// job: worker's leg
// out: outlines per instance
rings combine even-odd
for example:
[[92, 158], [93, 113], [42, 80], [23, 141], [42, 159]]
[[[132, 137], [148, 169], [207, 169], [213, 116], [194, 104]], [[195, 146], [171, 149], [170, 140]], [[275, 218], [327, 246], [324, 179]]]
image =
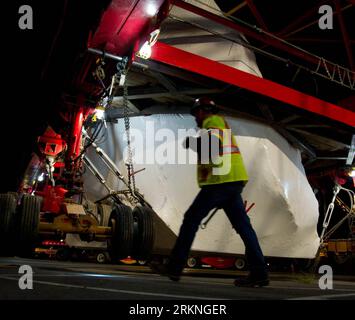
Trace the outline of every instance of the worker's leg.
[[230, 221], [235, 229], [239, 234], [243, 241], [246, 249], [246, 256], [248, 261], [250, 265], [250, 269], [251, 275], [260, 278], [267, 277], [267, 272], [266, 265], [262, 251], [260, 247], [258, 239], [256, 234], [250, 222], [250, 220], [246, 212], [242, 198], [241, 193], [243, 189], [242, 185], [235, 184], [235, 185], [228, 189], [227, 193], [229, 193], [229, 198], [223, 206], [223, 210], [224, 209]]
[[169, 265], [168, 266], [171, 272], [175, 274], [180, 274], [182, 271], [186, 262], [192, 244], [201, 221], [205, 218], [212, 209], [218, 207], [223, 200], [224, 196], [223, 192], [220, 192], [219, 189], [214, 186], [205, 186], [207, 187], [202, 187], [200, 191], [190, 207], [189, 208], [184, 215], [183, 222], [180, 229], [179, 234], [174, 247], [171, 253]]

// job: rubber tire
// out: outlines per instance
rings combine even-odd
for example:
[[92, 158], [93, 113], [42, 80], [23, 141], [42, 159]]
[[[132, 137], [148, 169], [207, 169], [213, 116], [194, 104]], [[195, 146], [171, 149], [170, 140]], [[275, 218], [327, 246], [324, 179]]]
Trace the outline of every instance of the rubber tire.
[[8, 193], [9, 194], [0, 194], [0, 256], [14, 256], [14, 244], [13, 246], [14, 241], [13, 237], [14, 233], [14, 225], [17, 205], [17, 201], [16, 197], [12, 194]]
[[17, 229], [18, 240], [17, 245], [17, 254], [21, 257], [32, 257], [38, 239], [40, 214], [41, 204], [41, 198], [39, 197], [29, 195], [25, 194], [22, 199], [19, 208], [19, 213]]
[[100, 264], [103, 264], [107, 262], [107, 259], [105, 253], [100, 252], [100, 254], [99, 252], [96, 256], [96, 262]]
[[246, 258], [239, 257], [238, 259], [237, 257], [234, 263], [234, 266], [236, 270], [245, 270], [247, 265], [247, 263], [245, 259]]
[[198, 259], [194, 257], [189, 257], [186, 263], [187, 267], [190, 268], [196, 268], [198, 265]]
[[134, 236], [134, 224], [133, 220], [132, 209], [129, 207], [121, 204], [117, 204], [112, 211], [110, 217], [109, 223], [109, 227], [112, 227], [112, 220], [116, 221], [116, 227], [110, 240], [108, 240], [108, 248], [111, 259], [120, 260], [132, 255]]
[[133, 211], [133, 217], [137, 226], [135, 234], [134, 244], [134, 248], [133, 257], [138, 260], [145, 260], [149, 259], [152, 253], [153, 248], [155, 239], [155, 230], [153, 216], [155, 213], [151, 208], [144, 206], [136, 206]]

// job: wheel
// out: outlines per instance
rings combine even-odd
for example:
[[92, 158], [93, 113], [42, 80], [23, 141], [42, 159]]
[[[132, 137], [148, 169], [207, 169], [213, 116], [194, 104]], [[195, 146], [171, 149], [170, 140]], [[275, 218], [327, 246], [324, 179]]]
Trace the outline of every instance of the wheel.
[[34, 196], [28, 195], [24, 195], [21, 202], [19, 209], [19, 219], [17, 227], [18, 242], [17, 243], [17, 249], [19, 256], [24, 257], [28, 257], [32, 255], [35, 248], [36, 243], [38, 239], [38, 234], [39, 220], [41, 204], [41, 198]]
[[13, 232], [15, 213], [16, 213], [17, 201], [14, 195], [9, 193], [7, 194], [0, 194], [0, 255], [9, 256], [13, 255], [14, 251], [13, 244], [14, 243], [13, 236]]
[[148, 207], [144, 206], [136, 206], [133, 211], [133, 215], [135, 227], [134, 247], [133, 256], [136, 259], [140, 260], [144, 260], [150, 257], [153, 248], [155, 237], [155, 232], [153, 216], [154, 215], [154, 211]]
[[112, 234], [111, 238], [108, 242], [108, 249], [111, 257], [116, 260], [125, 258], [128, 256], [132, 255], [133, 244], [134, 238], [134, 225], [132, 211], [130, 207], [120, 204], [115, 206], [111, 213], [108, 225], [112, 228]]
[[193, 257], [192, 257], [188, 258], [188, 259], [186, 263], [189, 268], [193, 268], [197, 267], [198, 263], [197, 259]]
[[97, 254], [96, 257], [96, 261], [101, 264], [105, 263], [107, 261], [106, 256], [104, 253], [101, 252]]
[[246, 265], [246, 260], [243, 258], [237, 258], [234, 263], [234, 265], [237, 270], [241, 270], [245, 269]]
[[144, 266], [149, 262], [146, 260], [139, 260], [137, 261], [138, 265], [143, 266]]

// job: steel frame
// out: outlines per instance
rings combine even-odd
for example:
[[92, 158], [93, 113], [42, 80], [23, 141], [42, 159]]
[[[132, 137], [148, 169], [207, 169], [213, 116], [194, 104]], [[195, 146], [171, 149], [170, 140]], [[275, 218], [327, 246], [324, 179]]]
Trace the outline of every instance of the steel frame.
[[152, 53], [151, 59], [166, 64], [189, 71], [245, 89], [274, 99], [287, 104], [343, 123], [350, 126], [355, 126], [355, 113], [342, 107], [329, 103], [276, 83], [269, 80], [257, 77], [253, 75], [228, 66], [188, 52], [176, 48], [160, 42], [157, 42]]

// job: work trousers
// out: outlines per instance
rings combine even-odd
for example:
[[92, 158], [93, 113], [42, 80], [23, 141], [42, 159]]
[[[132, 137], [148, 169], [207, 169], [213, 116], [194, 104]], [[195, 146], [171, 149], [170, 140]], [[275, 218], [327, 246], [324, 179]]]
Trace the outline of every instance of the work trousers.
[[171, 253], [169, 265], [169, 269], [176, 274], [180, 274], [185, 266], [189, 253], [191, 247], [197, 231], [201, 222], [213, 208], [222, 208], [228, 217], [233, 227], [243, 240], [245, 247], [245, 254], [250, 267], [251, 276], [262, 277], [267, 276], [266, 263], [255, 232], [251, 224], [245, 209], [241, 194], [244, 186], [242, 182], [231, 182], [227, 183], [203, 186], [190, 207], [186, 212], [174, 247]]

